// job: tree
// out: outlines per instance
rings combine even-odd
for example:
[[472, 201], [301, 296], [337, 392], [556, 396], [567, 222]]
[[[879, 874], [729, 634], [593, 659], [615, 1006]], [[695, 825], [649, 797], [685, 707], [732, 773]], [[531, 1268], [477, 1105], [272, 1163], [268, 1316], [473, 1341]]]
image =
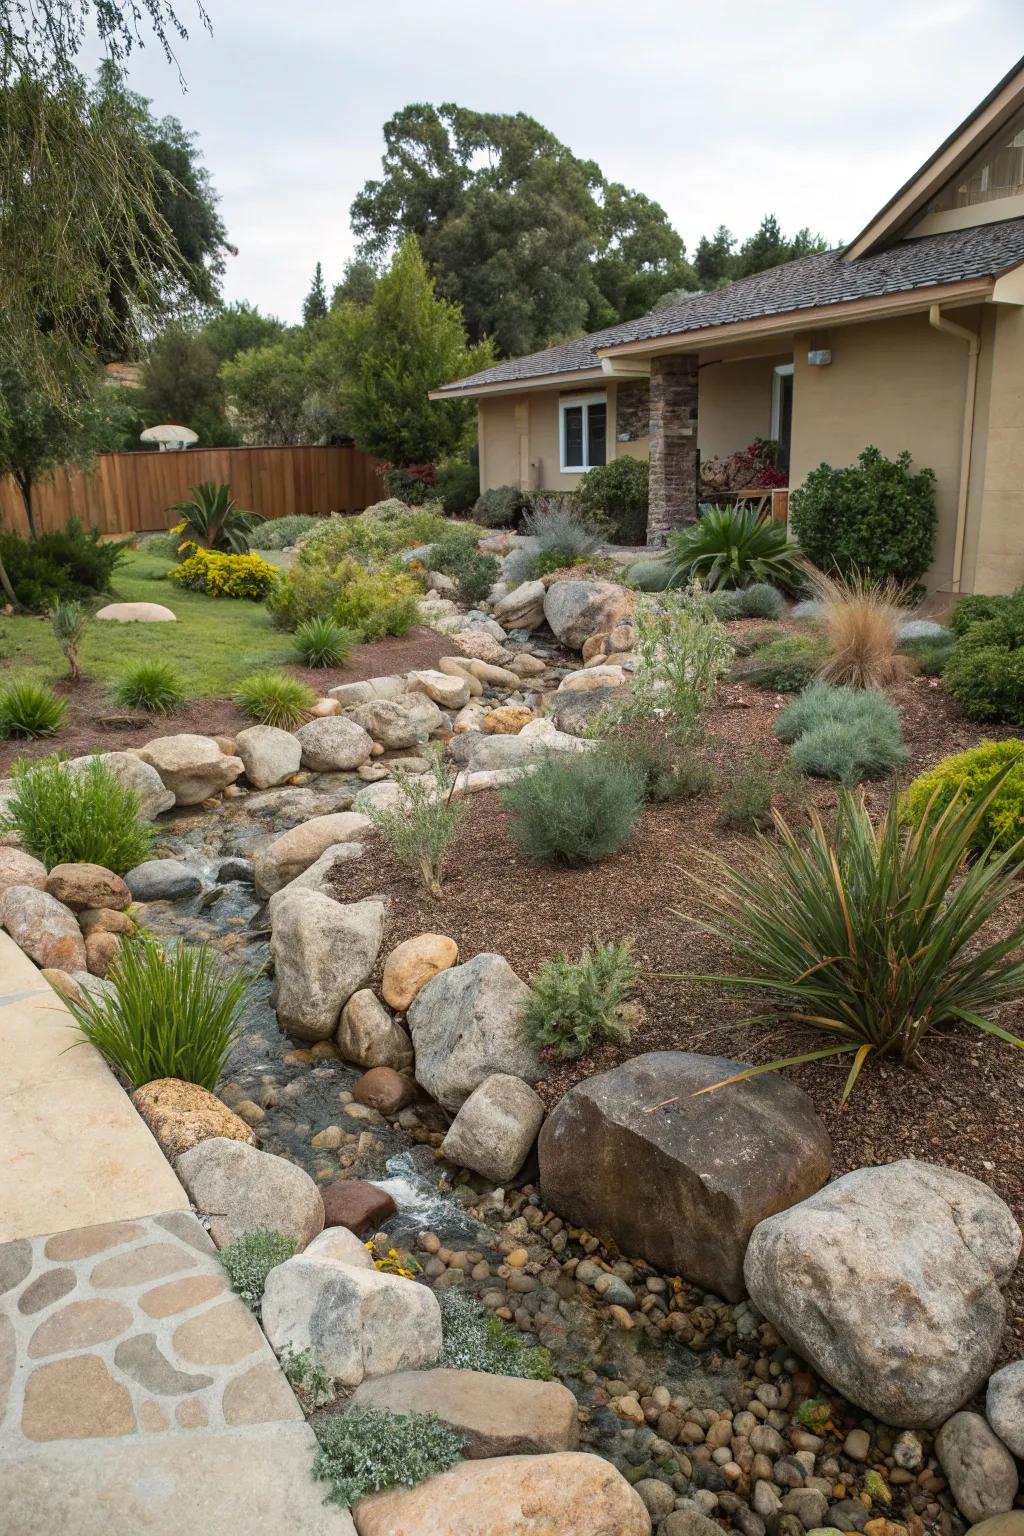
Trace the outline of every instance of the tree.
[[523, 353], [580, 330], [598, 314], [603, 324], [622, 318], [681, 280], [684, 248], [660, 206], [616, 184], [609, 187], [596, 163], [579, 159], [538, 121], [524, 114], [478, 113], [451, 103], [409, 105], [386, 123], [382, 179], [366, 183], [352, 205], [352, 223], [363, 257], [377, 262], [409, 234], [415, 235], [440, 296], [460, 305], [471, 340], [492, 336], [502, 354]]
[[731, 267], [735, 238], [724, 225], [720, 225], [714, 236], [709, 238], [705, 236], [699, 241], [694, 260], [694, 268], [701, 287], [706, 290], [722, 286], [731, 280]]
[[57, 468], [65, 465], [86, 466], [94, 458], [105, 419], [100, 383], [94, 375], [69, 380], [59, 399], [54, 399], [39, 377], [26, 366], [6, 357], [0, 360], [0, 475], [12, 475], [20, 491], [31, 539], [38, 537], [33, 500], [34, 486], [50, 477]]
[[225, 446], [237, 442], [237, 436], [226, 419], [224, 386], [220, 376], [220, 360], [201, 332], [176, 323], [165, 328], [150, 346], [143, 372], [139, 406], [147, 426], [169, 423], [184, 425], [197, 432], [202, 446]]
[[340, 389], [332, 386], [312, 350], [312, 336], [302, 327], [286, 331], [275, 343], [243, 351], [222, 366], [221, 375], [232, 408], [241, 425], [247, 442], [268, 445], [332, 441], [347, 437], [340, 400]]
[[268, 345], [280, 339], [286, 329], [283, 322], [274, 317], [262, 315], [257, 307], [241, 301], [223, 307], [204, 324], [200, 333], [202, 339], [222, 363], [249, 349]]
[[362, 305], [368, 304], [372, 299], [379, 277], [376, 267], [372, 262], [363, 258], [352, 258], [345, 265], [342, 282], [335, 286], [330, 307], [335, 308], [347, 302]]
[[325, 317], [328, 312], [327, 294], [323, 276], [321, 263], [317, 261], [313, 279], [310, 290], [303, 303], [303, 323], [308, 326]]
[[464, 448], [475, 415], [472, 403], [429, 400], [429, 392], [453, 377], [464, 376], [488, 365], [494, 354], [489, 342], [468, 346], [462, 314], [456, 305], [438, 296], [415, 237], [404, 238], [387, 273], [379, 281], [371, 303], [363, 308], [350, 304], [332, 312], [316, 350], [316, 364], [322, 377], [338, 380], [345, 418], [359, 447], [399, 466], [435, 462]]
[[703, 237], [697, 247], [694, 264], [697, 277], [702, 287], [708, 289], [723, 286], [728, 283], [826, 249], [827, 245], [820, 235], [813, 235], [806, 226], [790, 239], [784, 235], [775, 216], [770, 214], [763, 218], [757, 230], [736, 249], [736, 239], [725, 226], [720, 226], [713, 238]]

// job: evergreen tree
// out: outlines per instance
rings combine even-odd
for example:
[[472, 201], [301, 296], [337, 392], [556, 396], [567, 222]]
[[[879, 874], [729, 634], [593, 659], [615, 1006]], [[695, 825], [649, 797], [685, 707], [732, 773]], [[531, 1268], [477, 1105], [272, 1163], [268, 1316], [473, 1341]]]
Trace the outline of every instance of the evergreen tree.
[[317, 261], [313, 279], [310, 290], [303, 303], [303, 323], [307, 326], [326, 317], [328, 310], [327, 294], [323, 276], [321, 263]]

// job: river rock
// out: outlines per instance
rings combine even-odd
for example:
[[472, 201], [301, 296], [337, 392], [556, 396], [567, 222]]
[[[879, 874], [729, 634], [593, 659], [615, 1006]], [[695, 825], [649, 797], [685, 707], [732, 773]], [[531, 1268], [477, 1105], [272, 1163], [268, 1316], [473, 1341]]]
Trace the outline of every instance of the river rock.
[[125, 880], [134, 901], [145, 902], [165, 900], [175, 901], [197, 893], [202, 889], [202, 877], [194, 867], [182, 861], [170, 858], [149, 860], [126, 873]]
[[734, 1302], [744, 1295], [743, 1258], [750, 1234], [763, 1218], [796, 1203], [820, 1187], [830, 1173], [830, 1140], [808, 1097], [787, 1078], [771, 1073], [695, 1097], [698, 1091], [735, 1074], [743, 1064], [724, 1058], [685, 1052], [655, 1052], [635, 1057], [612, 1070], [582, 1081], [568, 1091], [546, 1121], [538, 1142], [543, 1199], [565, 1219], [612, 1239], [617, 1247]]
[[[358, 1236], [375, 1231], [397, 1211], [396, 1203], [387, 1192], [370, 1182], [358, 1179], [336, 1179], [322, 1188], [325, 1217], [325, 1229], [336, 1228], [345, 1229]], [[363, 1249], [369, 1264], [373, 1264], [367, 1250]], [[319, 1244], [324, 1240], [322, 1236], [314, 1241]]]
[[584, 642], [594, 634], [611, 630], [631, 617], [635, 598], [631, 591], [612, 582], [596, 579], [568, 579], [554, 582], [546, 588], [543, 604], [544, 616], [559, 641], [573, 650], [581, 650]]
[[464, 1461], [412, 1488], [393, 1488], [357, 1500], [352, 1511], [358, 1536], [455, 1536], [590, 1536], [650, 1536], [651, 1520], [641, 1498], [611, 1463], [590, 1453], [558, 1452], [535, 1456], [512, 1456]]
[[106, 908], [122, 911], [130, 905], [132, 899], [130, 890], [122, 878], [102, 866], [91, 863], [66, 863], [52, 867], [45, 886], [51, 895], [73, 910], [80, 911], [90, 908]]
[[403, 698], [407, 691], [405, 674], [390, 674], [376, 677], [372, 679], [338, 685], [328, 690], [328, 695], [338, 700], [344, 710], [375, 698], [382, 698], [398, 700]]
[[1010, 1511], [1018, 1490], [1018, 1473], [1013, 1457], [982, 1416], [973, 1412], [960, 1411], [954, 1414], [940, 1428], [935, 1438], [935, 1453], [946, 1477], [957, 1505], [967, 1520], [975, 1522]]
[[[165, 785], [158, 771], [134, 752], [111, 752], [99, 755], [103, 765], [121, 785], [134, 791], [138, 797], [140, 814], [144, 819], [151, 821], [175, 805], [175, 795]], [[81, 772], [94, 760], [90, 755], [68, 760], [67, 771]]]
[[323, 1231], [313, 1238], [304, 1251], [305, 1256], [311, 1259], [316, 1258], [369, 1270], [375, 1269], [374, 1260], [368, 1246], [351, 1230], [341, 1225], [325, 1226]]
[[400, 1373], [364, 1382], [354, 1393], [351, 1406], [396, 1413], [409, 1412], [431, 1413], [455, 1430], [465, 1440], [464, 1456], [473, 1460], [511, 1455], [530, 1455], [574, 1450], [578, 1442], [578, 1417], [576, 1397], [561, 1383], [538, 1381], [468, 1370], [443, 1368]]
[[261, 1228], [291, 1235], [303, 1249], [324, 1227], [324, 1207], [319, 1191], [307, 1173], [289, 1160], [257, 1149], [241, 1140], [218, 1137], [201, 1141], [178, 1158], [175, 1170], [197, 1211], [208, 1218], [209, 1234], [218, 1248]]
[[1024, 1536], [1024, 1509], [1017, 1509], [1004, 1514], [992, 1516], [971, 1526], [966, 1536]]
[[986, 1415], [993, 1430], [999, 1438], [1017, 1458], [1024, 1460], [1024, 1360], [1016, 1360], [996, 1371], [989, 1380], [986, 1397]]
[[47, 874], [45, 865], [30, 854], [16, 847], [0, 847], [0, 895], [9, 887], [15, 885], [31, 887], [44, 890], [47, 883]]
[[385, 904], [380, 898], [345, 904], [313, 891], [298, 889], [286, 892], [275, 909], [271, 945], [275, 969], [274, 1003], [282, 1030], [298, 1039], [316, 1041], [334, 1035], [342, 1008], [354, 992], [365, 986], [373, 970], [382, 940]]
[[198, 804], [222, 791], [242, 774], [244, 767], [241, 758], [223, 753], [213, 739], [206, 736], [185, 733], [155, 738], [138, 750], [139, 759], [155, 768], [166, 788], [174, 794], [176, 805]]
[[353, 720], [345, 716], [338, 716], [311, 720], [297, 730], [296, 735], [301, 747], [301, 763], [304, 768], [317, 772], [349, 771], [356, 769], [371, 758], [373, 741], [367, 732]]
[[372, 828], [369, 818], [357, 812], [347, 811], [312, 818], [287, 831], [256, 853], [254, 864], [254, 875], [257, 892], [263, 896], [269, 896], [291, 882], [306, 870], [332, 846], [356, 840]]
[[485, 1079], [470, 1095], [459, 1110], [441, 1145], [442, 1154], [457, 1165], [470, 1169], [497, 1184], [502, 1184], [514, 1177], [527, 1158], [544, 1118], [544, 1105], [538, 1094], [521, 1078], [497, 1072]]
[[423, 693], [440, 707], [450, 709], [459, 709], [468, 703], [471, 696], [469, 684], [464, 677], [456, 677], [438, 670], [426, 669], [410, 671], [407, 678], [410, 691]]
[[0, 923], [19, 947], [39, 968], [56, 969], [71, 972], [88, 970], [84, 939], [74, 914], [53, 896], [35, 886], [11, 885], [0, 896]]
[[552, 700], [553, 706], [550, 719], [558, 731], [578, 738], [586, 737], [594, 722], [605, 710], [609, 710], [625, 698], [626, 690], [609, 687], [600, 687], [591, 689], [555, 693]]
[[540, 1055], [522, 1030], [522, 1015], [530, 990], [501, 955], [482, 953], [466, 963], [441, 972], [423, 987], [408, 1010], [407, 1020], [414, 1045], [417, 1080], [437, 1102], [450, 1111], [457, 1111], [477, 1086], [493, 1073], [508, 1073], [532, 1083], [544, 1075]]
[[130, 1096], [133, 1105], [156, 1139], [165, 1155], [172, 1162], [201, 1142], [216, 1137], [257, 1145], [257, 1138], [252, 1129], [211, 1092], [198, 1085], [171, 1078], [164, 1078], [145, 1084]]
[[912, 1160], [852, 1171], [802, 1203], [762, 1222], [752, 1234], [744, 1270], [754, 1305], [832, 1386], [877, 1418], [901, 1428], [938, 1426], [984, 1385], [996, 1357], [1005, 1321], [1004, 1287], [1016, 1267], [1022, 1235], [1007, 1206], [987, 1186], [960, 1172]]
[[467, 745], [462, 749], [465, 765], [470, 772], [498, 769], [513, 768], [540, 761], [552, 753], [577, 753], [592, 750], [598, 744], [561, 732], [549, 719], [538, 719], [529, 723], [515, 736], [491, 735], [473, 736], [471, 732], [461, 739]]
[[497, 665], [503, 665], [508, 656], [503, 641], [485, 630], [474, 627], [461, 627], [448, 636], [453, 649], [465, 657]]
[[413, 1065], [413, 1047], [409, 1035], [391, 1016], [370, 988], [364, 988], [355, 992], [343, 1006], [335, 1041], [343, 1059], [366, 1068], [385, 1066], [401, 1071]]
[[166, 606], [150, 602], [136, 601], [134, 602], [118, 602], [106, 605], [95, 613], [96, 620], [126, 623], [132, 622], [143, 623], [176, 622], [176, 615]]
[[544, 602], [546, 590], [542, 581], [535, 580], [522, 583], [497, 602], [494, 608], [495, 618], [508, 630], [532, 631], [541, 627], [545, 620]]
[[357, 1386], [366, 1376], [379, 1376], [436, 1362], [442, 1343], [440, 1307], [432, 1290], [414, 1280], [332, 1259], [322, 1251], [312, 1256], [299, 1255], [273, 1268], [268, 1275], [261, 1308], [262, 1325], [276, 1353], [311, 1351], [318, 1363], [341, 1386]]
[[245, 776], [251, 785], [260, 790], [278, 786], [300, 770], [302, 748], [299, 740], [292, 732], [268, 725], [255, 725], [241, 731], [236, 738], [237, 753], [244, 765]]
[[382, 997], [391, 1007], [401, 1012], [405, 1012], [425, 984], [442, 971], [456, 964], [458, 957], [458, 946], [449, 936], [433, 933], [423, 933], [403, 941], [392, 950], [385, 961], [381, 986]]
[[348, 717], [362, 727], [373, 739], [389, 750], [399, 750], [413, 747], [427, 741], [428, 731], [415, 711], [399, 701], [386, 699], [374, 699], [349, 710]]
[[97, 929], [84, 936], [88, 971], [91, 975], [101, 978], [105, 978], [121, 952], [122, 940], [119, 935], [105, 930]]
[[378, 1066], [371, 1068], [358, 1079], [352, 1090], [354, 1100], [358, 1103], [374, 1109], [387, 1118], [392, 1118], [415, 1099], [417, 1095], [415, 1082], [388, 1066]]

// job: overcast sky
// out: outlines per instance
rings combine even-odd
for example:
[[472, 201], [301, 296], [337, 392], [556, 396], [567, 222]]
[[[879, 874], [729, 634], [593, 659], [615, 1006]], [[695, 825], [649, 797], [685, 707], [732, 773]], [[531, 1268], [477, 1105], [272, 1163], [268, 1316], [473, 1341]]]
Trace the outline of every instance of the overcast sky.
[[[238, 257], [229, 259], [223, 294], [296, 321], [317, 259], [331, 284], [353, 250], [347, 210], [362, 182], [379, 174], [383, 122], [408, 102], [452, 100], [478, 110], [531, 113], [579, 155], [596, 160], [606, 175], [661, 201], [692, 252], [699, 237], [722, 223], [745, 235], [771, 210], [788, 232], [806, 223], [833, 242], [850, 238], [1024, 52], [1024, 18], [1020, 0], [723, 0], [512, 0], [358, 0], [206, 0], [214, 31], [195, 26], [178, 52], [187, 92], [153, 45], [132, 57], [130, 84], [197, 132]], [[193, 0], [179, 0], [178, 13], [191, 25]]]

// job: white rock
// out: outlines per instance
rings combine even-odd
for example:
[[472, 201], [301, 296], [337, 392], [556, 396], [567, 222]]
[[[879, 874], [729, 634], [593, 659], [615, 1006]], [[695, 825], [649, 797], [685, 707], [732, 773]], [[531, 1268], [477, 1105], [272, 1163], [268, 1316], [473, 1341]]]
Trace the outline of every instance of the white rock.
[[523, 582], [497, 602], [494, 609], [495, 617], [506, 629], [531, 631], [540, 628], [544, 621], [544, 601], [546, 588], [541, 580]]
[[455, 677], [437, 670], [425, 669], [408, 672], [407, 680], [410, 691], [424, 693], [439, 706], [452, 709], [458, 709], [469, 703], [470, 687], [465, 677]]
[[271, 946], [275, 969], [274, 1003], [281, 1027], [296, 1038], [313, 1041], [330, 1038], [335, 1032], [342, 1007], [352, 994], [368, 983], [382, 942], [385, 902], [375, 898], [345, 905], [314, 891], [298, 889], [286, 893], [275, 910]]
[[501, 955], [483, 953], [466, 963], [442, 972], [425, 985], [413, 1002], [406, 1017], [416, 1053], [416, 1079], [445, 1108], [456, 1112], [477, 1086], [494, 1073], [508, 1073], [534, 1083], [544, 1074], [539, 1055], [522, 1030], [522, 1015], [530, 990]]
[[339, 700], [344, 708], [361, 704], [375, 698], [400, 700], [407, 691], [405, 674], [390, 674], [362, 681], [339, 685], [330, 689], [327, 695]]
[[241, 731], [236, 738], [236, 750], [244, 765], [245, 775], [251, 785], [259, 789], [267, 789], [280, 784], [299, 771], [301, 760], [301, 744], [292, 732], [266, 725], [256, 725]]
[[364, 1269], [375, 1270], [374, 1260], [369, 1250], [357, 1235], [345, 1227], [334, 1226], [325, 1229], [308, 1244], [304, 1251], [304, 1257], [320, 1259]]
[[162, 605], [148, 602], [119, 602], [106, 605], [95, 613], [95, 618], [102, 621], [151, 623], [156, 622], [175, 622], [177, 617], [172, 610]]
[[287, 1159], [259, 1150], [240, 1141], [220, 1137], [204, 1140], [178, 1158], [174, 1168], [197, 1210], [209, 1218], [209, 1234], [218, 1248], [259, 1229], [278, 1231], [295, 1238], [302, 1248], [324, 1228], [324, 1210], [321, 1196], [309, 1174]]
[[514, 1177], [525, 1162], [544, 1118], [544, 1105], [538, 1094], [521, 1078], [497, 1072], [484, 1080], [470, 1095], [459, 1110], [442, 1143], [441, 1152], [451, 1161], [500, 1184]]
[[341, 843], [356, 841], [370, 830], [371, 824], [366, 815], [350, 811], [315, 817], [291, 829], [257, 852], [254, 863], [255, 884], [260, 895], [267, 896], [281, 889], [313, 864], [328, 848]]
[[155, 768], [166, 788], [174, 794], [176, 805], [197, 804], [219, 793], [242, 774], [245, 765], [239, 757], [223, 753], [212, 737], [183, 733], [154, 739], [138, 750], [140, 760]]
[[363, 858], [365, 851], [364, 843], [358, 842], [344, 842], [331, 845], [306, 869], [270, 896], [268, 903], [268, 916], [272, 928], [278, 906], [289, 892], [300, 889], [312, 891], [338, 901], [344, 901], [344, 892], [340, 883], [345, 873], [345, 866], [352, 865]]
[[369, 734], [353, 720], [345, 716], [336, 716], [309, 721], [295, 732], [300, 744], [302, 766], [315, 772], [349, 771], [357, 768], [371, 758], [373, 742]]
[[544, 615], [550, 627], [561, 643], [577, 650], [594, 634], [610, 631], [632, 616], [635, 598], [631, 591], [612, 582], [588, 578], [557, 581], [547, 587], [544, 599]]

